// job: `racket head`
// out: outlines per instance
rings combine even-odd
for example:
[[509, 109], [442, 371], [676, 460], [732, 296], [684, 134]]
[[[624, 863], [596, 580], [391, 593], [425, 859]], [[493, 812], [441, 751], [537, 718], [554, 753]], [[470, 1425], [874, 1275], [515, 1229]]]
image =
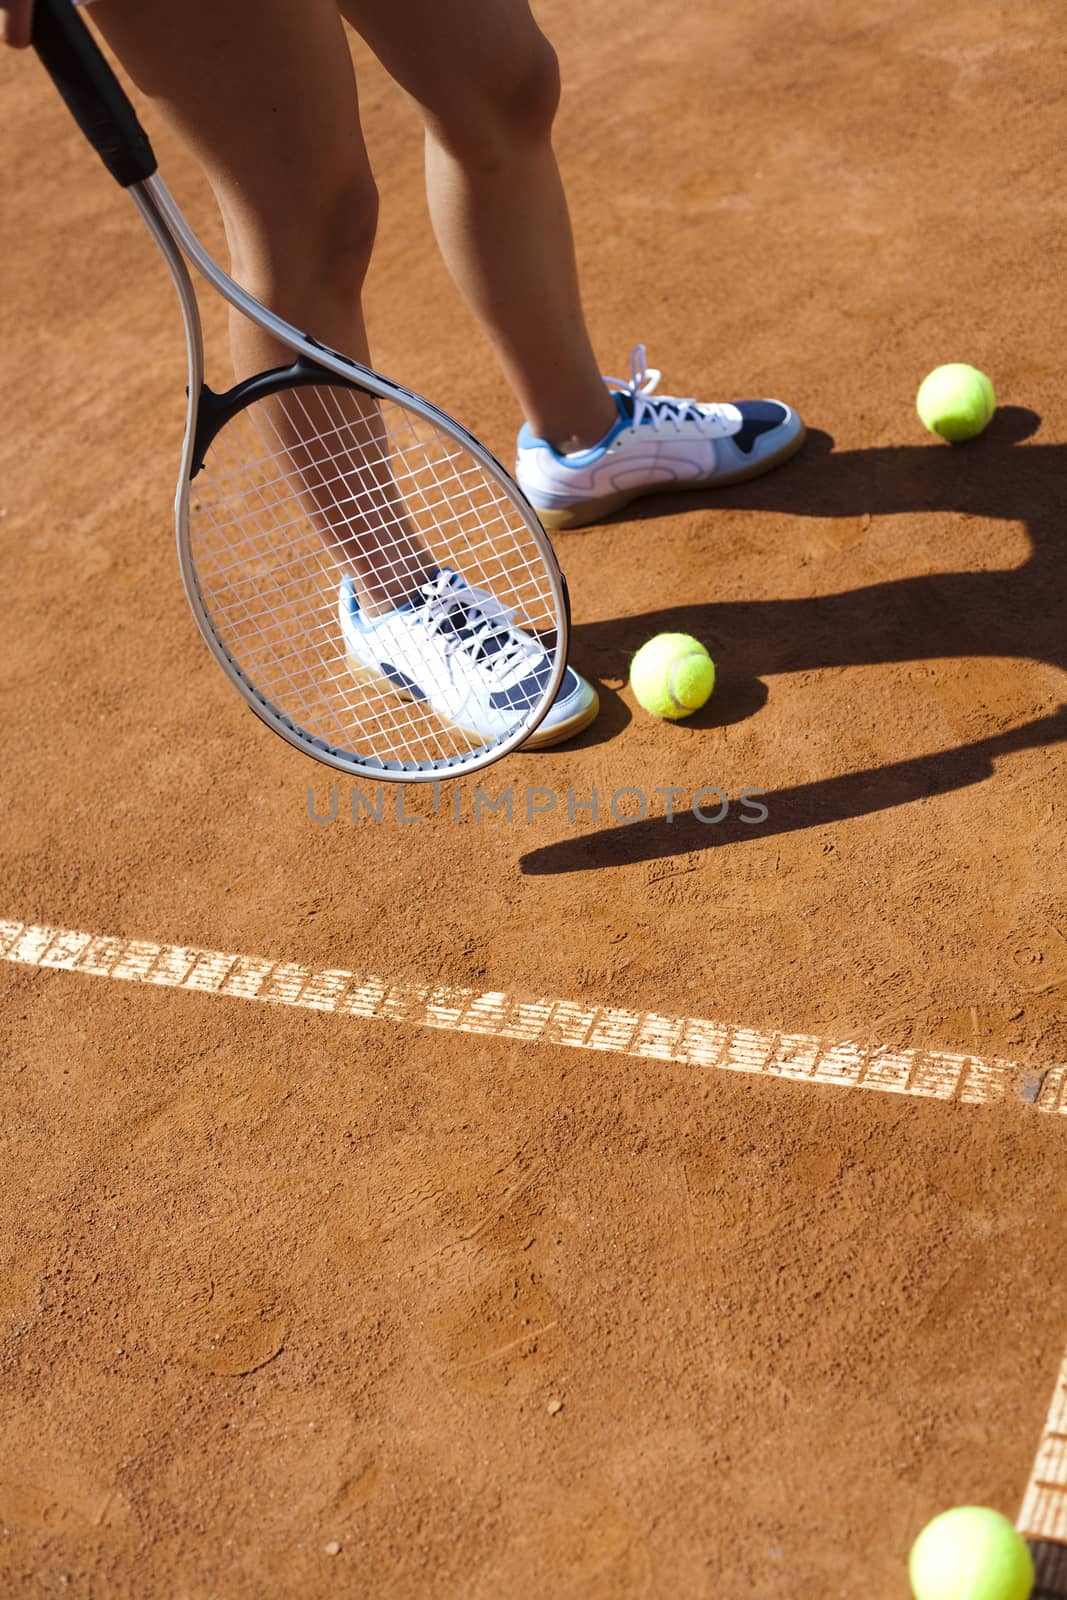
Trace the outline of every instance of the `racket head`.
[[[177, 499], [178, 555], [186, 592], [200, 630], [220, 666], [260, 718], [297, 749], [351, 776], [409, 782], [455, 777], [486, 767], [523, 743], [542, 721], [558, 691], [566, 665], [568, 615], [565, 583], [542, 525], [500, 464], [453, 420], [395, 385], [378, 394], [301, 354], [293, 365], [246, 381], [221, 397], [202, 387], [191, 429]], [[383, 574], [401, 605], [396, 613], [372, 588]]]

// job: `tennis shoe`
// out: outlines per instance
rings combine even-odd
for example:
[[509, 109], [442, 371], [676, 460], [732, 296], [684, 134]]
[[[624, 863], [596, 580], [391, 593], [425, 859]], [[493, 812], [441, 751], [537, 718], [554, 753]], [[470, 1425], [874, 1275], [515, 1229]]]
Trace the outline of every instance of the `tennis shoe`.
[[607, 434], [593, 447], [564, 455], [524, 425], [518, 436], [516, 479], [548, 530], [572, 528], [598, 520], [642, 495], [690, 487], [724, 486], [763, 474], [797, 452], [805, 440], [805, 427], [800, 417], [783, 402], [764, 399], [711, 404], [654, 393], [662, 374], [647, 367], [645, 345], [637, 345], [632, 353], [630, 381], [608, 377], [604, 380], [614, 395], [619, 417]]
[[[351, 576], [345, 576], [339, 591], [339, 616], [349, 671], [360, 684], [414, 702], [424, 702], [443, 721], [482, 742], [507, 736], [540, 698], [553, 672], [552, 657], [538, 638], [516, 626], [515, 615], [489, 592], [469, 585], [461, 575], [444, 566], [430, 574], [406, 603], [379, 618], [363, 615]], [[577, 735], [593, 721], [600, 707], [596, 691], [568, 665], [551, 708], [522, 748], [542, 749]]]

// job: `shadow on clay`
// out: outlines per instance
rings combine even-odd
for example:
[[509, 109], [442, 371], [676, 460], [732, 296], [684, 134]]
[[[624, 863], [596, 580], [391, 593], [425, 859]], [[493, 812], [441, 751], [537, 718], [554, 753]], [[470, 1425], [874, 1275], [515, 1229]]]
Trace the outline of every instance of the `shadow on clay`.
[[[713, 702], [686, 726], [716, 726], [754, 714], [767, 697], [759, 676], [820, 668], [966, 657], [1015, 657], [1067, 669], [1067, 445], [1017, 447], [1037, 431], [1041, 418], [1023, 407], [1002, 407], [982, 438], [964, 447], [891, 446], [833, 454], [830, 436], [811, 431], [805, 452], [779, 473], [715, 493], [660, 496], [628, 509], [629, 521], [700, 508], [771, 510], [786, 516], [827, 518], [953, 512], [1025, 523], [1032, 546], [1026, 562], [1007, 569], [954, 571], [890, 581], [835, 594], [766, 601], [699, 602], [575, 628], [579, 650], [626, 659], [651, 635], [669, 630], [691, 633], [707, 642], [714, 658], [729, 664], [722, 681], [728, 700]], [[711, 828], [695, 820], [649, 818], [555, 843], [525, 854], [520, 865], [527, 875], [567, 872], [681, 854], [832, 823], [971, 785], [989, 777], [998, 754], [1067, 741], [1067, 705], [1046, 717], [955, 749], [766, 794], [770, 819], [756, 827], [732, 819]]]
[[714, 827], [682, 813], [669, 822], [664, 817], [652, 817], [563, 840], [529, 852], [521, 858], [521, 870], [528, 875], [560, 874], [680, 855], [793, 832], [888, 809], [912, 801], [968, 787], [993, 776], [995, 757], [1019, 750], [1067, 741], [1067, 704], [1053, 714], [962, 747], [838, 777], [765, 793], [761, 796], [770, 816], [757, 826], [732, 816]]

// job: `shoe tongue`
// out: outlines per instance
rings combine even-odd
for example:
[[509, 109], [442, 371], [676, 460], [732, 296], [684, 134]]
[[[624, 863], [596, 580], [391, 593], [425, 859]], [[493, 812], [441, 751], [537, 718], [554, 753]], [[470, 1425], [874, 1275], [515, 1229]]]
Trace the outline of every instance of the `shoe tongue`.
[[414, 609], [426, 603], [426, 590], [440, 578], [442, 571], [441, 566], [434, 566], [427, 570], [416, 588], [396, 609], [401, 610]]
[[[439, 626], [441, 632], [450, 634], [459, 639], [469, 639], [477, 627], [483, 625], [484, 617], [472, 622], [470, 607], [457, 595]], [[481, 640], [474, 654], [475, 659], [485, 659], [497, 653], [508, 640], [507, 629], [501, 628], [490, 633]]]
[[[628, 392], [616, 392], [615, 399], [621, 417], [626, 421], [632, 423], [636, 412], [635, 398], [633, 394]], [[641, 420], [642, 425], [653, 423], [655, 413], [651, 406], [646, 405]]]

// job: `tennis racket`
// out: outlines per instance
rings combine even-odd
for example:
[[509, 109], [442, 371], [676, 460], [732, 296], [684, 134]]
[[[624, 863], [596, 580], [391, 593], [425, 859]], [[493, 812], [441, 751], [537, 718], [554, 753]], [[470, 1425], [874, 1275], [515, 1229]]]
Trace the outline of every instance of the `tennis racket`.
[[[33, 46], [78, 124], [116, 181], [128, 191], [169, 268], [179, 299], [188, 348], [188, 410], [175, 505], [178, 561], [192, 613], [215, 660], [258, 716], [287, 742], [327, 765], [362, 777], [414, 782], [474, 772], [531, 740], [558, 691], [566, 669], [568, 606], [565, 581], [536, 514], [496, 458], [458, 423], [422, 397], [324, 345], [272, 314], [219, 267], [193, 234], [159, 174], [151, 146], [121, 85], [69, 0], [36, 0]], [[292, 362], [215, 392], [205, 381], [202, 328], [190, 264], [212, 290], [292, 352]]]

